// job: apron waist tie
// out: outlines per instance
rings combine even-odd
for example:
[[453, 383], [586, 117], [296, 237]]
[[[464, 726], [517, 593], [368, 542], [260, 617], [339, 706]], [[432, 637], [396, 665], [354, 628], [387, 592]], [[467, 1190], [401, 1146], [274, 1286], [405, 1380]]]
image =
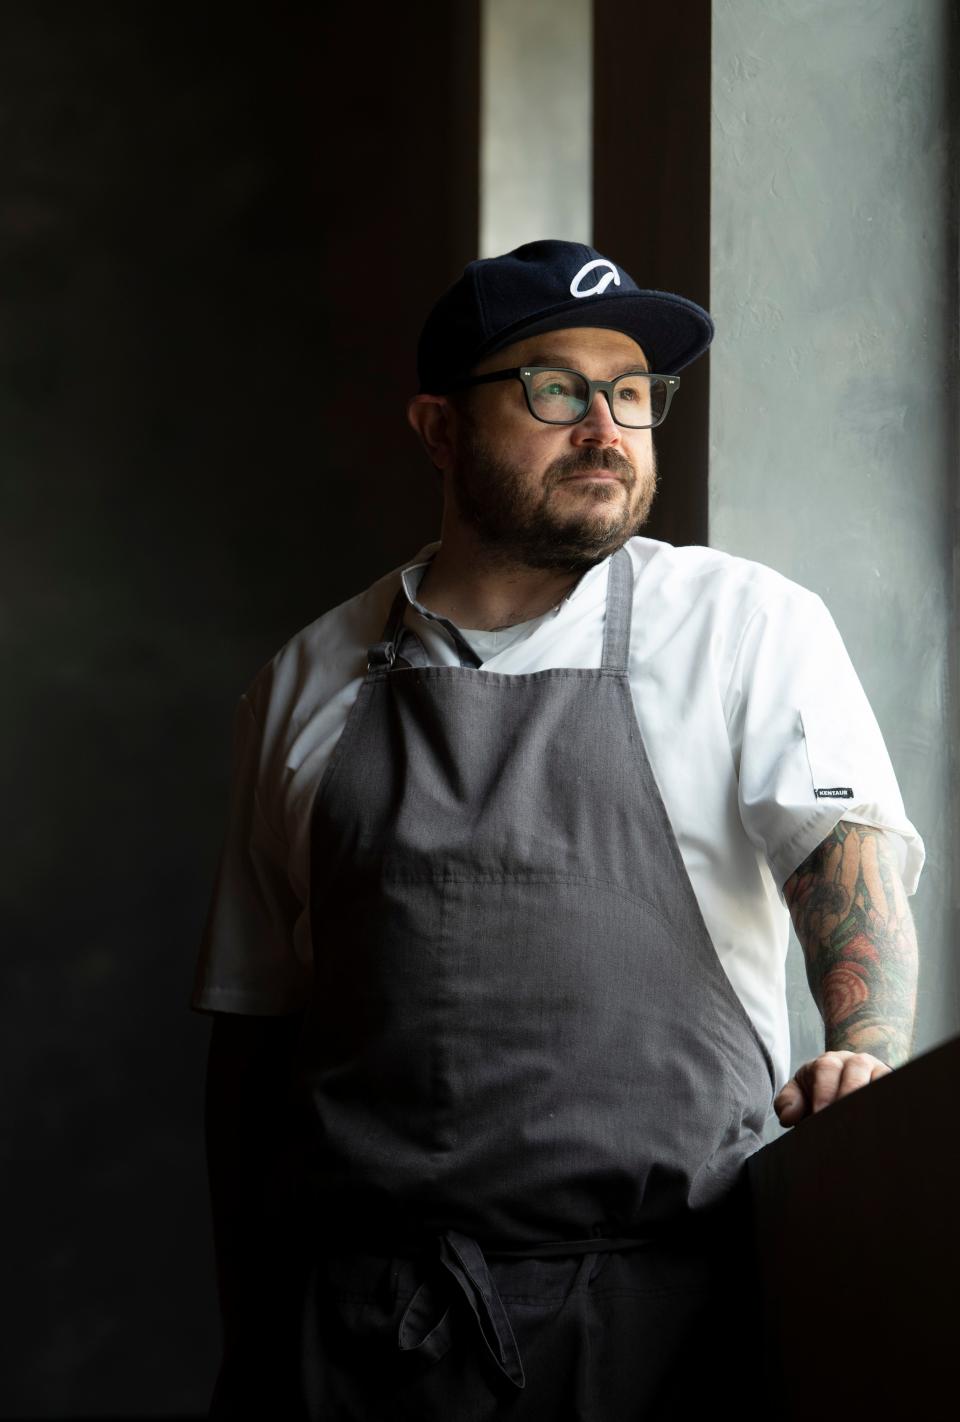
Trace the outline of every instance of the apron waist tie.
[[[469, 1305], [484, 1344], [497, 1367], [518, 1390], [526, 1386], [523, 1364], [506, 1308], [488, 1268], [487, 1259], [476, 1239], [449, 1229], [438, 1237], [438, 1262], [446, 1272], [424, 1280], [413, 1295], [401, 1319], [398, 1332], [399, 1347], [405, 1352], [416, 1352], [433, 1363], [443, 1357], [453, 1344], [451, 1283], [457, 1286]], [[510, 1250], [488, 1250], [491, 1258], [550, 1258], [639, 1248], [649, 1240], [632, 1236], [628, 1238], [593, 1238], [571, 1241], [551, 1241]]]

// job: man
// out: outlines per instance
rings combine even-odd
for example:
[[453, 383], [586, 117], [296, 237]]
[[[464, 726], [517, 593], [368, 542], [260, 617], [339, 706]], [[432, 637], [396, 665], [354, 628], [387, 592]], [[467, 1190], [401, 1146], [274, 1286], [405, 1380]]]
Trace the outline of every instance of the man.
[[[703, 548], [676, 548], [638, 536], [656, 489], [653, 429], [666, 417], [682, 368], [708, 348], [714, 330], [707, 312], [680, 296], [639, 290], [622, 268], [581, 245], [547, 240], [471, 265], [429, 315], [419, 345], [420, 388], [408, 415], [444, 485], [441, 541], [293, 638], [240, 698], [233, 811], [192, 1004], [216, 1015], [208, 1082], [209, 1156], [226, 1347], [214, 1414], [365, 1418], [675, 1419], [716, 1404], [726, 1376], [745, 1416], [759, 1349], [739, 1208], [743, 1171], [772, 1103], [787, 1126], [897, 1067], [910, 1051], [917, 954], [907, 901], [923, 861], [876, 724], [832, 622], [819, 599], [762, 566]], [[826, 1051], [790, 1078], [783, 975], [790, 909], [826, 1028]]]

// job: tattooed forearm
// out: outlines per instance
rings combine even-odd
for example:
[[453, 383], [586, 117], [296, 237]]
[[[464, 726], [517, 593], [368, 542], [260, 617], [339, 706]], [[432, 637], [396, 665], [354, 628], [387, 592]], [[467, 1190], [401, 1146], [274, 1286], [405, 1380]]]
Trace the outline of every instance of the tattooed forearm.
[[804, 955], [809, 985], [825, 1024], [827, 1049], [870, 1053], [893, 1067], [902, 1064], [910, 1054], [916, 998], [917, 948], [914, 927], [892, 848], [885, 834], [873, 828], [841, 820], [830, 835], [792, 874], [783, 888]]

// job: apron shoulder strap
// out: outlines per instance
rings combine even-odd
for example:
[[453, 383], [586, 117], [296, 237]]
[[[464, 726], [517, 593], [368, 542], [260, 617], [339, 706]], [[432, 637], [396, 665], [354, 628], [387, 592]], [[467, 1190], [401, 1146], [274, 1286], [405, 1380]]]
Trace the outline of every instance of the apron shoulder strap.
[[625, 673], [629, 665], [633, 596], [633, 573], [630, 555], [625, 547], [621, 547], [610, 558], [601, 666], [605, 669]]

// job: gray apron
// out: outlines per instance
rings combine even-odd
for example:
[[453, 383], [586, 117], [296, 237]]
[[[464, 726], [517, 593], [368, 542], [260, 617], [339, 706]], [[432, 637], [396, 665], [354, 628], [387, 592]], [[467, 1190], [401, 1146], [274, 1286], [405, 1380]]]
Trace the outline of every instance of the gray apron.
[[[611, 558], [601, 667], [509, 675], [483, 671], [457, 629], [446, 622], [467, 665], [432, 667], [403, 623], [407, 595], [400, 593], [317, 793], [311, 838], [314, 992], [304, 1025], [301, 1065], [311, 1121], [307, 1194], [318, 1256], [337, 1263], [341, 1299], [366, 1275], [405, 1289], [386, 1309], [394, 1352], [435, 1364], [457, 1343], [478, 1348], [514, 1397], [525, 1385], [524, 1363], [496, 1275], [519, 1261], [551, 1261], [576, 1273], [578, 1255], [597, 1256], [692, 1232], [729, 1195], [758, 1139], [773, 1093], [773, 1065], [713, 949], [647, 758], [628, 682], [633, 566], [624, 548]], [[322, 1303], [315, 1292], [305, 1315], [305, 1349], [315, 1351]], [[343, 1401], [327, 1412], [316, 1380], [315, 1415], [354, 1416]], [[464, 1398], [449, 1397], [447, 1416], [473, 1416]]]

